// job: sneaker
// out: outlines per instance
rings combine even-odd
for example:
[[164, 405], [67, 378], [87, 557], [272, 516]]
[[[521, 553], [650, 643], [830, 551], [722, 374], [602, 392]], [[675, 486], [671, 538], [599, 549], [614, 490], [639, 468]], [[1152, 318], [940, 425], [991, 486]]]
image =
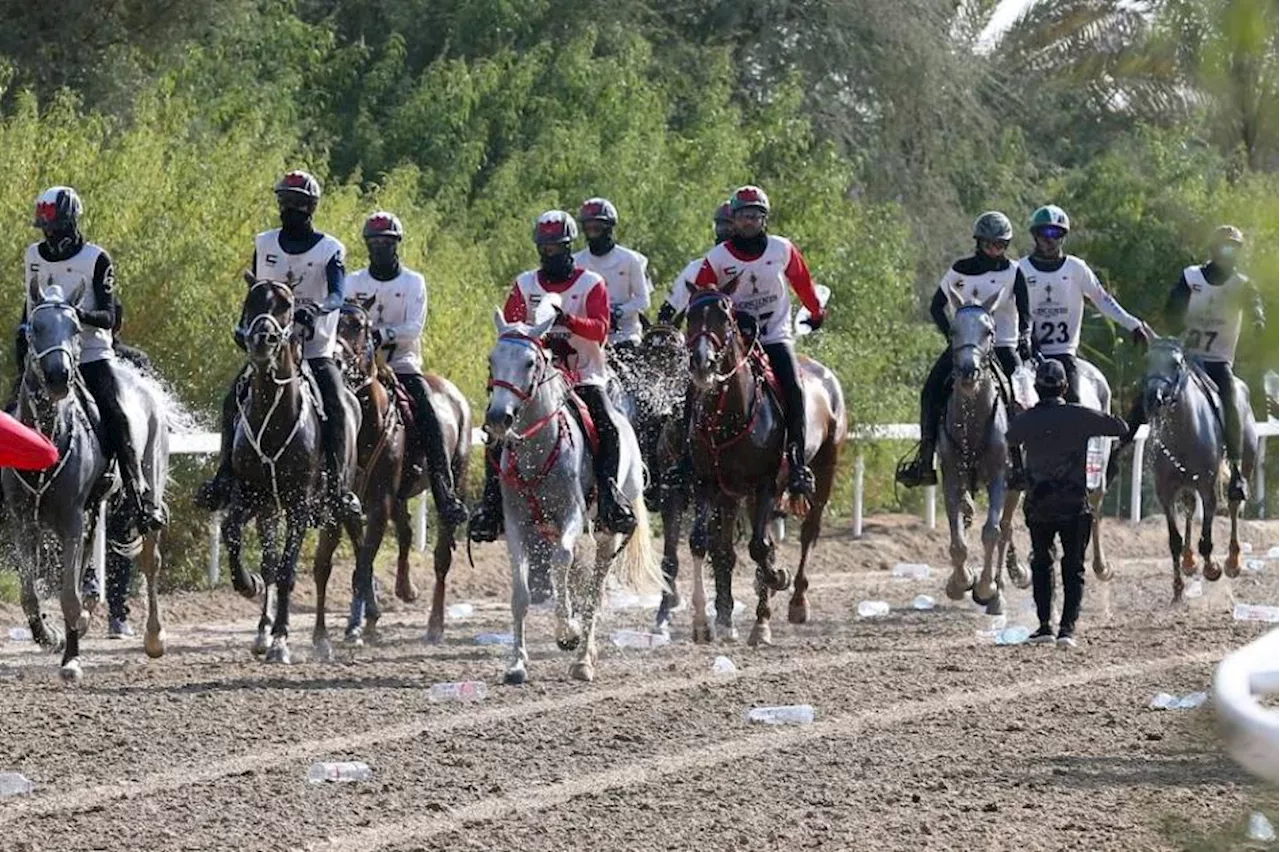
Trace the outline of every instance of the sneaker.
[[127, 618], [119, 618], [111, 617], [109, 621], [107, 635], [109, 639], [120, 639], [133, 637], [135, 633]]
[[1073, 635], [1073, 631], [1069, 630], [1061, 630], [1058, 635], [1057, 640], [1057, 646], [1061, 649], [1073, 649], [1079, 646]]
[[1042, 625], [1028, 640], [1029, 644], [1039, 645], [1052, 643], [1054, 640], [1052, 629], [1049, 625]]

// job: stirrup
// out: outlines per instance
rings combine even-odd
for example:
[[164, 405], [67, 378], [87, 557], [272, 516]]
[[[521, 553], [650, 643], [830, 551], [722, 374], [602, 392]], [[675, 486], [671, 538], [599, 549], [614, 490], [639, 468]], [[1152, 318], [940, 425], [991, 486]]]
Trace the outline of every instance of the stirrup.
[[483, 504], [471, 515], [468, 524], [468, 537], [474, 542], [481, 543], [494, 542], [502, 534], [504, 523], [501, 507], [488, 507]]
[[918, 459], [911, 462], [900, 464], [895, 474], [896, 481], [906, 487], [932, 486], [937, 485], [938, 481], [936, 472], [932, 467], [926, 468], [922, 462]]
[[790, 472], [790, 479], [788, 490], [792, 496], [812, 496], [816, 489], [815, 477], [808, 465], [802, 463], [793, 465]]

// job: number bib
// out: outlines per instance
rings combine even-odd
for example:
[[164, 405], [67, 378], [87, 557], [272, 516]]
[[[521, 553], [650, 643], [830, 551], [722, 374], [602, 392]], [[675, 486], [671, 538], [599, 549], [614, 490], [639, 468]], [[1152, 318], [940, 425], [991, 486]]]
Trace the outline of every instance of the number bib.
[[1190, 266], [1184, 270], [1183, 275], [1191, 291], [1186, 318], [1186, 329], [1183, 340], [1185, 352], [1206, 361], [1231, 363], [1234, 359], [1243, 320], [1243, 300], [1249, 279], [1235, 272], [1223, 284], [1215, 286], [1208, 282], [1200, 266]]

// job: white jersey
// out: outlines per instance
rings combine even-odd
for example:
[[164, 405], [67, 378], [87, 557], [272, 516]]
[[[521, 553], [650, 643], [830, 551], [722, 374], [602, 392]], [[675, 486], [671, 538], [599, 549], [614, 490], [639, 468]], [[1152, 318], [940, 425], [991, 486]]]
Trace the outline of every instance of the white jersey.
[[1185, 322], [1184, 349], [1204, 361], [1232, 363], [1242, 327], [1244, 304], [1249, 295], [1248, 278], [1235, 271], [1223, 284], [1215, 286], [1209, 283], [1200, 266], [1188, 266], [1182, 274], [1191, 291]]
[[[520, 274], [515, 280], [515, 288], [524, 303], [525, 316], [531, 319], [542, 299], [553, 291], [561, 296], [561, 311], [570, 316], [590, 318], [589, 307], [593, 291], [598, 288], [601, 292], [597, 295], [602, 313], [599, 320], [608, 322], [603, 310], [607, 302], [607, 287], [602, 277], [591, 271], [578, 269], [567, 288], [549, 291], [540, 283], [538, 270], [530, 270]], [[566, 339], [570, 351], [566, 354], [552, 342], [551, 347], [563, 357], [564, 366], [571, 375], [575, 385], [593, 385], [604, 386], [606, 382], [605, 358], [603, 344], [571, 332], [566, 326], [554, 325], [547, 333], [547, 337]]]
[[957, 272], [954, 268], [949, 268], [940, 281], [938, 289], [945, 294], [949, 291], [956, 293], [961, 299], [963, 304], [982, 303], [994, 295], [996, 299], [991, 311], [995, 324], [994, 346], [1014, 348], [1018, 343], [1018, 319], [1016, 303], [1013, 291], [1019, 268], [1011, 262], [1005, 269], [989, 271], [974, 275]]
[[802, 260], [797, 265], [791, 241], [769, 234], [764, 252], [756, 259], [746, 259], [736, 254], [729, 240], [711, 248], [701, 263], [697, 277], [698, 286], [723, 288], [733, 280], [738, 279], [731, 296], [735, 310], [751, 315], [756, 320], [758, 339], [762, 345], [791, 340], [792, 332], [789, 269], [804, 269], [805, 284], [812, 286]]
[[671, 290], [665, 301], [679, 314], [686, 312], [691, 295], [690, 286], [696, 286], [695, 282], [699, 271], [703, 263], [703, 259], [699, 258], [692, 261], [685, 267], [672, 285]]
[[[255, 240], [257, 263], [254, 273], [257, 278], [283, 282], [292, 274], [295, 302], [311, 301], [320, 306], [329, 296], [326, 269], [330, 260], [336, 255], [341, 259], [345, 256], [345, 248], [339, 240], [326, 234], [308, 251], [300, 254], [286, 254], [279, 244], [279, 228], [258, 234]], [[314, 337], [304, 345], [303, 358], [333, 357], [339, 312], [335, 310], [317, 317]]]
[[371, 275], [368, 269], [361, 269], [346, 278], [347, 295], [363, 301], [371, 297], [375, 300], [369, 312], [372, 325], [381, 330], [383, 339], [394, 344], [387, 363], [395, 373], [422, 373], [421, 342], [428, 312], [428, 295], [424, 276], [401, 265], [400, 273], [390, 280], [382, 281]]
[[[47, 288], [52, 285], [60, 289], [64, 298], [70, 299], [77, 287], [84, 285], [84, 295], [79, 307], [87, 311], [107, 310], [110, 306], [98, 305], [93, 283], [96, 265], [103, 251], [99, 246], [86, 242], [75, 255], [60, 261], [49, 261], [40, 256], [38, 249], [39, 243], [33, 243], [27, 249], [25, 257], [26, 281], [35, 278], [40, 288]], [[80, 338], [81, 347], [80, 364], [114, 358], [112, 330], [86, 325], [82, 326]], [[35, 306], [27, 289], [27, 314], [29, 318]]]
[[1089, 299], [1103, 315], [1130, 331], [1140, 326], [1141, 321], [1127, 312], [1101, 284], [1094, 273], [1084, 261], [1074, 255], [1066, 255], [1062, 266], [1054, 272], [1043, 272], [1036, 269], [1029, 257], [1021, 259], [1019, 263], [1027, 283], [1034, 335], [1040, 352], [1047, 355], [1075, 355], [1079, 345], [1085, 298]]
[[642, 336], [642, 329], [638, 315], [649, 309], [653, 287], [648, 275], [648, 259], [637, 251], [616, 244], [609, 252], [602, 256], [596, 256], [587, 248], [574, 255], [576, 265], [600, 275], [604, 280], [609, 291], [610, 303], [615, 313], [620, 314], [616, 330], [611, 330], [608, 343], [639, 342]]

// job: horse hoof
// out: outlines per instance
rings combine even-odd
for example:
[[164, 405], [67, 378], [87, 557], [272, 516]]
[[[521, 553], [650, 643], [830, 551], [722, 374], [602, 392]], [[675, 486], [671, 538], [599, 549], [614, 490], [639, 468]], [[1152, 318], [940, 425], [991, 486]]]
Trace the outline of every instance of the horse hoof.
[[79, 683], [83, 678], [83, 668], [78, 658], [74, 658], [61, 665], [59, 670], [59, 674], [64, 683], [70, 684]]
[[1222, 569], [1214, 560], [1210, 559], [1205, 562], [1203, 574], [1205, 579], [1209, 581], [1217, 581], [1222, 576]]
[[557, 637], [556, 642], [558, 648], [563, 651], [575, 651], [580, 642], [580, 636], [574, 635], [567, 635], [569, 636]]
[[313, 657], [316, 662], [327, 663], [332, 662], [334, 658], [334, 654], [331, 642], [327, 637], [322, 637], [313, 641]]
[[788, 621], [793, 624], [803, 624], [808, 622], [810, 615], [810, 606], [808, 601], [805, 599], [800, 601], [792, 601], [789, 606], [788, 611]]
[[1183, 573], [1188, 576], [1193, 576], [1196, 572], [1196, 559], [1189, 553], [1183, 555], [1181, 565]]
[[988, 597], [984, 597], [980, 594], [977, 586], [974, 586], [971, 591], [971, 598], [974, 603], [979, 606], [986, 607], [990, 605], [994, 599], [994, 595]]
[[508, 670], [504, 677], [504, 683], [508, 685], [522, 685], [526, 683], [527, 679], [527, 671], [522, 667], [517, 667]]
[[411, 603], [417, 600], [419, 596], [419, 591], [416, 585], [411, 580], [407, 579], [403, 582], [397, 579], [395, 590], [396, 597], [403, 602], [407, 603]]
[[1114, 572], [1110, 565], [1098, 563], [1094, 567], [1095, 575], [1100, 582], [1110, 582], [1114, 576]]
[[986, 614], [990, 616], [999, 616], [1004, 614], [1005, 610], [1003, 595], [997, 593], [989, 602], [985, 604], [986, 608]]
[[266, 633], [259, 632], [255, 638], [251, 646], [251, 653], [256, 657], [263, 656], [268, 650], [270, 643]]
[[705, 624], [695, 624], [692, 629], [692, 639], [695, 644], [709, 644], [712, 640], [711, 631], [709, 625]]
[[166, 636], [164, 631], [161, 630], [154, 634], [148, 632], [144, 638], [144, 651], [149, 658], [156, 659], [160, 658], [166, 653]]
[[945, 588], [945, 592], [948, 598], [954, 601], [961, 600], [964, 596], [965, 592], [968, 591], [968, 587], [963, 585], [956, 581], [955, 575], [951, 575], [953, 576], [948, 580]]
[[774, 592], [781, 592], [786, 590], [790, 587], [791, 581], [791, 574], [785, 569], [775, 569], [774, 574], [774, 580], [770, 587]]
[[1232, 554], [1226, 561], [1223, 567], [1223, 570], [1227, 577], [1233, 579], [1239, 576], [1241, 568], [1239, 557]]
[[425, 644], [432, 645], [439, 645], [443, 643], [444, 630], [442, 626], [437, 626], [429, 625], [428, 630], [423, 640]]
[[278, 640], [273, 642], [266, 655], [265, 662], [270, 664], [291, 665], [291, 655], [287, 644], [282, 641]]
[[593, 682], [595, 678], [594, 667], [592, 663], [585, 661], [579, 661], [572, 664], [570, 668], [570, 677], [575, 680], [586, 682]]
[[373, 620], [369, 618], [364, 629], [363, 636], [365, 643], [372, 646], [376, 646], [382, 643], [383, 637], [380, 631]]
[[763, 624], [757, 623], [753, 628], [749, 636], [747, 644], [752, 647], [756, 647], [762, 645], [768, 646], [772, 644], [771, 633], [771, 627], [767, 624]]
[[722, 644], [732, 644], [738, 642], [739, 636], [736, 626], [716, 624], [715, 629], [716, 640]]

